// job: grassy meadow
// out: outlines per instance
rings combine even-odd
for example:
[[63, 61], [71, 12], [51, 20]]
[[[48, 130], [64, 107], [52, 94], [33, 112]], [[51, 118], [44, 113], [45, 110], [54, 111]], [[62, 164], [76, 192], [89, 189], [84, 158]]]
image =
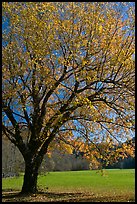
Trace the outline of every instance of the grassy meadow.
[[[99, 199], [112, 201], [112, 200], [121, 201], [135, 201], [135, 170], [131, 169], [122, 169], [124, 170], [116, 169], [111, 170], [104, 170], [103, 174], [99, 171], [94, 170], [88, 171], [77, 171], [55, 172], [50, 172], [44, 175], [39, 175], [38, 180], [38, 187], [40, 191], [48, 194], [57, 195], [61, 197], [61, 195], [69, 195], [69, 199], [74, 199], [76, 194], [79, 199], [81, 194], [81, 199], [86, 198], [86, 197], [90, 199], [95, 201]], [[8, 178], [2, 179], [2, 188], [3, 192], [10, 191], [20, 191], [22, 186], [23, 178], [23, 174], [19, 177], [15, 178]]]

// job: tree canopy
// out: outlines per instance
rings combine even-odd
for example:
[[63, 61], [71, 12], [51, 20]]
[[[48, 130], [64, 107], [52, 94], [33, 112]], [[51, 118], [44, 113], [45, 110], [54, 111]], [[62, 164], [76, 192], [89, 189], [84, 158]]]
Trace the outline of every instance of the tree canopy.
[[[69, 144], [75, 145], [73, 141], [83, 142], [88, 157], [93, 160], [104, 157], [107, 161], [110, 156], [109, 149], [113, 149], [114, 145], [124, 140], [134, 134], [135, 76], [135, 63], [134, 59], [135, 49], [135, 17], [134, 4], [130, 2], [22, 2], [3, 2], [3, 12], [2, 71], [2, 86], [3, 132], [20, 150], [25, 160], [29, 157], [31, 161], [37, 161], [40, 154], [42, 160], [42, 156], [52, 144], [52, 140], [56, 144], [60, 145], [60, 141]], [[25, 136], [21, 135], [23, 127], [28, 130]], [[100, 148], [95, 144], [103, 142], [104, 146]], [[132, 154], [132, 148], [128, 148], [128, 153]], [[117, 150], [118, 155], [120, 151]]]

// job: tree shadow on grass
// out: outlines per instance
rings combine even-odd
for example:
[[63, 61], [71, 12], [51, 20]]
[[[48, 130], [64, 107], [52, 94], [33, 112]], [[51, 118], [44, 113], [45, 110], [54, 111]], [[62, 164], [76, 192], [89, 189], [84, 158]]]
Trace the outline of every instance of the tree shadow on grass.
[[41, 200], [45, 201], [47, 200], [48, 202], [52, 201], [59, 202], [57, 201], [65, 202], [63, 201], [73, 200], [77, 198], [82, 196], [84, 194], [82, 193], [66, 193], [62, 192], [58, 193], [52, 192], [47, 192], [41, 191], [36, 193], [38, 194], [20, 194], [20, 192], [18, 191], [11, 191], [13, 192], [9, 191], [11, 192], [3, 192], [3, 193], [2, 197], [4, 202], [9, 201], [20, 202], [25, 200], [28, 201], [32, 200], [37, 201]]
[[92, 193], [88, 194], [83, 192], [61, 192], [58, 193], [54, 192], [48, 192], [40, 191], [36, 193], [38, 194], [33, 194], [23, 195], [18, 192], [20, 191], [15, 191], [11, 192], [3, 192], [3, 202], [128, 202], [135, 202], [134, 198], [128, 197], [127, 195], [127, 198], [122, 196], [120, 196], [98, 195]]

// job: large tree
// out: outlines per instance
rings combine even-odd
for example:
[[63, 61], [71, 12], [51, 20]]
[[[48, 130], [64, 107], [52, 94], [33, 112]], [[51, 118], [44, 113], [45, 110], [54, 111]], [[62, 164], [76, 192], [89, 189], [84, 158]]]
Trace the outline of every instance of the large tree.
[[[2, 126], [4, 135], [6, 135], [10, 141], [16, 145], [23, 156], [25, 163], [25, 172], [22, 193], [32, 193], [37, 191], [37, 182], [38, 170], [45, 154], [54, 140], [55, 145], [60, 139], [62, 142], [71, 143], [77, 138], [79, 142], [83, 141], [87, 150], [89, 158], [93, 160], [100, 158], [104, 158], [107, 162], [110, 157], [108, 148], [113, 149], [112, 144], [116, 145], [116, 142], [122, 141], [134, 133], [134, 101], [135, 89], [134, 85], [135, 81], [134, 55], [135, 39], [134, 28], [135, 24], [134, 9], [134, 4], [129, 2], [127, 3], [113, 2], [109, 3], [95, 2], [61, 2], [3, 2], [3, 17], [2, 66], [2, 99], [3, 121]], [[116, 155], [121, 153], [117, 149]], [[102, 145], [96, 145], [102, 141]], [[25, 135], [22, 133], [25, 128]], [[128, 153], [132, 150], [128, 148]]]

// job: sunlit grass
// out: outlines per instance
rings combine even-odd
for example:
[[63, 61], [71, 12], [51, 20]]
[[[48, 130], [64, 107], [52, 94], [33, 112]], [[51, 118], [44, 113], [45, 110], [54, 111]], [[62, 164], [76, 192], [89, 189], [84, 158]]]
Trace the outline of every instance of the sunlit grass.
[[103, 177], [100, 171], [98, 174], [97, 171], [93, 170], [95, 171], [80, 171], [60, 172], [51, 172], [45, 176], [39, 176], [39, 183], [38, 181], [39, 187], [46, 188], [47, 186], [49, 190], [53, 190], [58, 191], [59, 189], [63, 191], [69, 191], [67, 190], [74, 191], [72, 190], [83, 191], [91, 191], [95, 193], [113, 193], [119, 193], [117, 194], [126, 193], [134, 193], [135, 189], [135, 179], [134, 170], [105, 170]]
[[[39, 189], [43, 191], [56, 192], [91, 192], [96, 194], [105, 195], [124, 195], [129, 195], [130, 197], [134, 197], [135, 191], [135, 170], [131, 169], [127, 170], [114, 169], [116, 170], [104, 170], [104, 175], [102, 176], [101, 172], [97, 172], [96, 170], [88, 171], [77, 171], [55, 172], [50, 172], [44, 175], [39, 175], [38, 180], [38, 185]], [[2, 180], [2, 189], [4, 190], [8, 189], [17, 190], [21, 190], [21, 188], [23, 181], [23, 175], [19, 176], [21, 177], [13, 178], [6, 178]]]

